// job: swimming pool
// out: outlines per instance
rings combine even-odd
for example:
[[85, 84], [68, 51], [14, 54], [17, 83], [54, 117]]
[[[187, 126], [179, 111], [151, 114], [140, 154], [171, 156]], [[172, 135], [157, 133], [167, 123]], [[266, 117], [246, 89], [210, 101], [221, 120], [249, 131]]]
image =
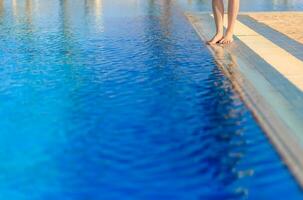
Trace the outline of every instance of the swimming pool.
[[1, 143], [0, 148], [1, 169], [0, 182], [0, 199], [26, 200], [73, 199], [273, 199], [286, 195], [291, 199], [301, 199], [302, 194], [298, 186], [265, 136], [224, 75], [218, 70], [210, 53], [183, 16], [183, 8], [168, 0], [152, 0], [148, 1], [132, 0], [115, 1], [111, 0], [36, 1], [32, 0], [12, 1], [0, 1], [0, 92], [1, 105], [0, 110]]

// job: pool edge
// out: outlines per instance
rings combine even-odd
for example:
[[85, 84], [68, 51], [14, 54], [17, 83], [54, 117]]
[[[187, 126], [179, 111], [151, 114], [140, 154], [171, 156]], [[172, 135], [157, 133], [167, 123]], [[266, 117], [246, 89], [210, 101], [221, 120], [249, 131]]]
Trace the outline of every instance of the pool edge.
[[[251, 80], [247, 77], [248, 73], [255, 73], [255, 75], [248, 74], [250, 76], [254, 76], [261, 80], [263, 77], [257, 77], [263, 74], [259, 72], [255, 71], [253, 67], [248, 67], [244, 70], [239, 69], [239, 65], [250, 65], [244, 60], [246, 59], [238, 55], [237, 61], [233, 61], [232, 55], [233, 47], [230, 47], [228, 52], [223, 47], [213, 46], [207, 46], [214, 57], [217, 65], [230, 80], [244, 102], [251, 111], [271, 142], [273, 144], [285, 163], [288, 167], [302, 189], [303, 189], [303, 156], [303, 149], [302, 142], [295, 132], [303, 131], [302, 126], [293, 127], [285, 122], [285, 119], [277, 114], [274, 107], [268, 103], [268, 98], [266, 99], [259, 91]], [[201, 39], [202, 42], [209, 38], [207, 33], [209, 24], [208, 24], [202, 26], [195, 16], [207, 15], [211, 16], [208, 12], [198, 13], [188, 12], [184, 14]], [[262, 81], [266, 84], [265, 89], [271, 92], [274, 88], [264, 79]], [[296, 124], [300, 123], [299, 119]], [[219, 55], [217, 51], [221, 51]], [[267, 92], [264, 90], [263, 94]]]

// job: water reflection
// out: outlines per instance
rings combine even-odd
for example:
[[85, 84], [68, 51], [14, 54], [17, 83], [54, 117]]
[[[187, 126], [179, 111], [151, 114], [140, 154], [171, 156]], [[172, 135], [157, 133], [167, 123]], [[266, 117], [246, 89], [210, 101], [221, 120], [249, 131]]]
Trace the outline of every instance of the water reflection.
[[[122, 1], [104, 0], [12, 1], [8, 0], [4, 6], [4, 22], [0, 24], [1, 30], [0, 54], [2, 67], [0, 73], [1, 88], [0, 127], [2, 127], [0, 144], [1, 169], [6, 172], [0, 176], [1, 188], [5, 187], [8, 197], [3, 199], [25, 199], [32, 194], [34, 200], [51, 198], [57, 199], [159, 199], [159, 194], [166, 199], [211, 199], [241, 198], [245, 194], [236, 192], [235, 187], [243, 187], [253, 193], [258, 189], [267, 188], [271, 197], [283, 193], [272, 184], [264, 184], [268, 179], [273, 182], [277, 176], [282, 186], [298, 195], [295, 184], [266, 140], [260, 142], [266, 149], [260, 148], [259, 143], [251, 147], [247, 145], [246, 141], [262, 137], [261, 131], [226, 79], [216, 67], [210, 54], [194, 32], [173, 0], [128, 0]], [[263, 163], [271, 164], [258, 177], [238, 170], [239, 162], [249, 162], [242, 170], [261, 168]], [[208, 1], [192, 1], [183, 1], [183, 3], [200, 8], [209, 5]], [[8, 198], [19, 192], [25, 195], [19, 198]], [[248, 184], [239, 179], [245, 175], [248, 177]], [[253, 156], [245, 157], [245, 153], [251, 149]]]
[[158, 1], [153, 0], [149, 0], [147, 12], [149, 13], [153, 13], [154, 11], [158, 11], [159, 13], [155, 15], [150, 15], [146, 16], [148, 17], [144, 24], [146, 26], [145, 33], [147, 34], [146, 37], [150, 40], [148, 44], [151, 49], [151, 52], [155, 53], [157, 55], [158, 53], [158, 60], [161, 60], [165, 65], [165, 60], [169, 59], [170, 57], [169, 53], [174, 53], [169, 48], [174, 44], [170, 44], [171, 40], [170, 35], [171, 37], [171, 28], [172, 24], [171, 13], [171, 0], [160, 2], [164, 5], [160, 5]]
[[25, 21], [26, 19], [27, 28], [28, 32], [32, 32], [33, 26], [32, 28], [33, 24], [33, 5], [32, 0], [25, 0]]
[[17, 14], [17, 7], [18, 3], [17, 5], [17, 0], [12, 0], [12, 3], [13, 13], [15, 17]]
[[4, 12], [4, 2], [3, 1], [5, 0], [0, 0], [0, 20], [1, 22]]
[[[218, 187], [225, 187], [225, 191], [221, 191], [222, 198], [236, 198], [243, 197], [246, 193], [247, 188], [242, 187], [240, 191], [231, 186], [238, 181], [238, 177], [240, 172], [236, 170], [238, 163], [240, 162], [244, 152], [246, 140], [243, 136], [245, 130], [241, 128], [242, 122], [233, 120], [236, 118], [245, 118], [246, 113], [241, 109], [234, 109], [234, 105], [240, 105], [239, 98], [232, 95], [232, 89], [229, 82], [225, 79], [220, 71], [214, 66], [205, 82], [207, 84], [202, 87], [197, 86], [197, 93], [203, 92], [199, 97], [200, 101], [196, 103], [200, 106], [203, 113], [207, 113], [199, 123], [202, 127], [197, 126], [196, 130], [192, 130], [191, 137], [199, 145], [187, 144], [189, 146], [195, 146], [195, 149], [189, 153], [189, 159], [194, 157], [200, 161], [199, 173], [204, 174], [211, 172], [212, 180], [216, 180]], [[193, 78], [182, 74], [182, 78], [178, 76], [178, 71], [176, 59], [184, 60], [178, 56], [179, 50], [178, 46], [182, 46], [184, 49], [191, 48], [182, 42], [180, 35], [184, 34], [181, 29], [176, 29], [173, 18], [181, 17], [171, 11], [173, 5], [168, 1], [164, 1], [162, 4], [157, 1], [149, 1], [149, 13], [155, 10], [160, 10], [160, 14], [156, 16], [161, 20], [155, 19], [155, 16], [149, 16], [146, 22], [147, 26], [146, 31], [152, 39], [149, 51], [153, 52], [153, 56], [158, 55], [160, 63], [155, 63], [155, 66], [162, 66], [166, 68], [166, 72], [171, 71], [172, 73], [168, 77], [167, 82], [171, 79], [176, 80], [184, 78], [189, 79]], [[178, 94], [181, 88], [177, 87], [165, 88], [164, 93], [170, 93], [171, 97]], [[224, 60], [224, 52], [221, 46], [216, 51], [216, 56]], [[251, 169], [247, 169], [244, 176], [252, 175], [246, 172]], [[180, 149], [185, 148], [180, 145], [179, 149], [175, 150], [180, 152]], [[159, 76], [161, 72], [160, 70], [155, 73]], [[218, 124], [218, 126], [211, 126], [211, 124]], [[223, 127], [222, 124], [229, 125]], [[167, 35], [163, 33], [170, 33]]]
[[89, 17], [93, 18], [94, 22], [95, 23], [92, 23], [96, 29], [95, 31], [99, 32], [100, 33], [104, 31], [104, 4], [103, 0], [86, 0], [86, 17]]

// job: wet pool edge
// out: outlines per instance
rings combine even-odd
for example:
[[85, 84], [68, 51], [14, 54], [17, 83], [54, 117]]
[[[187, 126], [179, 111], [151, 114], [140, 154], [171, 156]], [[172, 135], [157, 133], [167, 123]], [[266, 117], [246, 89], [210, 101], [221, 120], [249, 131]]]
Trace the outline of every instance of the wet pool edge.
[[[292, 88], [292, 85], [288, 83], [276, 73], [272, 70], [270, 65], [265, 62], [238, 39], [234, 44], [224, 48], [219, 46], [207, 46], [214, 57], [217, 65], [229, 79], [233, 85], [235, 89], [240, 95], [243, 101], [252, 112], [257, 121], [288, 167], [302, 189], [303, 187], [303, 158], [299, 155], [303, 155], [302, 139], [299, 134], [303, 132], [303, 127], [301, 122], [301, 118], [294, 110], [302, 109], [291, 104], [285, 96], [277, 88], [271, 80], [285, 85], [296, 93], [296, 89]], [[189, 12], [184, 14], [203, 42], [212, 35], [213, 29], [213, 25], [210, 20], [211, 16], [208, 12], [198, 13]], [[271, 73], [273, 77], [266, 77], [264, 69]], [[252, 62], [257, 60], [257, 64]], [[287, 97], [292, 99], [292, 96]]]

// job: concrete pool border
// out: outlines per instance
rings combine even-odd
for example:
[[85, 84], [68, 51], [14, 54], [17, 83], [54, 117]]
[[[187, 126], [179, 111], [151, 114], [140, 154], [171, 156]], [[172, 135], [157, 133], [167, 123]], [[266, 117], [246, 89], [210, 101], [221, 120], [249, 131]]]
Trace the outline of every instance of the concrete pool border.
[[[246, 13], [248, 14], [243, 14], [239, 15], [238, 20], [243, 23], [244, 23], [251, 28], [255, 30], [260, 34], [287, 51], [297, 58], [303, 60], [303, 45], [299, 42], [290, 38], [286, 35], [278, 31], [263, 23], [260, 23], [248, 15], [252, 13]], [[261, 15], [263, 14], [259, 13], [257, 13]]]
[[[303, 123], [303, 93], [296, 87], [284, 76], [275, 69], [259, 55], [237, 37], [234, 43], [225, 47], [217, 45], [208, 47], [212, 53], [218, 66], [231, 81], [243, 100], [250, 109], [267, 135], [270, 140], [274, 145], [294, 176], [303, 189], [303, 155]], [[209, 12], [197, 12], [184, 13], [196, 31], [203, 41], [211, 37], [214, 32], [214, 27], [212, 18]]]

